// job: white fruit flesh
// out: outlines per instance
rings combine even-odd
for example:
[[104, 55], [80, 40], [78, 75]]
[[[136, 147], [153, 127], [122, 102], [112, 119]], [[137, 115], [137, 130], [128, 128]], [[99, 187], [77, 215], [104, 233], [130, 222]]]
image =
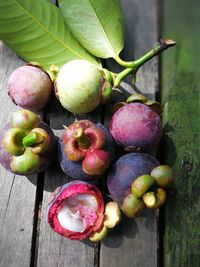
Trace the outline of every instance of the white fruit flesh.
[[60, 224], [64, 229], [69, 230], [75, 232], [83, 232], [88, 226], [93, 224], [97, 217], [96, 211], [98, 206], [98, 204], [95, 197], [91, 195], [87, 194], [80, 194], [78, 195], [72, 196], [64, 200], [63, 204], [59, 212], [58, 213], [57, 217]]

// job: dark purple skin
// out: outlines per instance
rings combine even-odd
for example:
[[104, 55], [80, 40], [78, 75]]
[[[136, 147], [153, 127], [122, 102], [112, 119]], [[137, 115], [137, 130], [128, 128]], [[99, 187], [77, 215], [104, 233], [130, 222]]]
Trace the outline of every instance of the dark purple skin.
[[[100, 178], [103, 176], [98, 176], [90, 175], [86, 174], [82, 169], [82, 162], [69, 161], [64, 151], [64, 146], [61, 139], [59, 140], [58, 149], [59, 159], [60, 165], [63, 171], [69, 176], [74, 179], [85, 180], [91, 180]], [[109, 132], [102, 124], [99, 123], [95, 125], [97, 126], [97, 127], [103, 130], [106, 136], [106, 140], [105, 144], [102, 149], [107, 151], [110, 155], [110, 161], [111, 163], [114, 159], [115, 153], [115, 144], [113, 139]]]
[[134, 152], [145, 150], [156, 145], [159, 141], [161, 137], [162, 133], [162, 123], [159, 115], [154, 111], [150, 109], [147, 105], [140, 103], [130, 103], [118, 109], [111, 119], [109, 127], [111, 134], [115, 140], [118, 145], [125, 147], [126, 150]]
[[146, 174], [150, 174], [153, 168], [161, 164], [153, 157], [145, 153], [131, 153], [123, 156], [117, 160], [110, 171], [108, 175], [107, 182], [108, 189], [111, 196], [113, 200], [119, 203], [122, 203], [125, 196], [126, 192], [130, 191], [131, 185], [134, 180], [139, 176]]
[[[56, 140], [53, 132], [49, 126], [42, 122], [39, 127], [42, 128], [50, 135], [51, 139], [51, 146], [44, 154], [40, 155], [42, 162], [44, 159], [44, 164], [40, 165], [40, 168], [35, 172], [31, 172], [26, 174], [38, 173], [46, 169], [52, 162], [54, 158], [55, 154], [55, 150]], [[7, 152], [4, 148], [2, 143], [4, 136], [5, 132], [11, 128], [11, 124], [9, 123], [1, 130], [0, 135], [0, 163], [4, 168], [13, 173], [15, 173], [11, 170], [10, 165], [10, 164], [12, 160], [12, 155]], [[15, 174], [21, 175], [23, 175], [19, 173], [17, 173]]]

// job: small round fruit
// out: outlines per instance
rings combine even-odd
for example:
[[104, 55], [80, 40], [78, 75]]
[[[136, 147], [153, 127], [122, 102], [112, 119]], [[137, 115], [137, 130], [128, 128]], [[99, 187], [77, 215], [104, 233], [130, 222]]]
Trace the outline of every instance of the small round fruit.
[[42, 70], [38, 68], [33, 66], [27, 65], [28, 66], [23, 66], [16, 69], [11, 75], [8, 81], [8, 94], [11, 98], [15, 104], [23, 108], [35, 111], [39, 110], [45, 107], [49, 100], [51, 95], [53, 84], [47, 73]]
[[110, 131], [117, 144], [124, 147], [128, 151], [136, 152], [151, 148], [156, 145], [159, 141], [161, 137], [162, 133], [162, 125], [160, 117], [156, 112], [146, 105], [141, 103], [130, 103], [125, 105], [118, 109], [111, 119], [109, 126]]
[[157, 184], [161, 187], [166, 187], [170, 185], [172, 183], [173, 179], [173, 171], [171, 167], [167, 165], [162, 165], [158, 166], [152, 170], [151, 175], [155, 180]]
[[121, 157], [115, 162], [110, 171], [108, 175], [107, 182], [108, 189], [111, 196], [113, 200], [119, 203], [122, 203], [127, 191], [131, 190], [131, 185], [134, 180], [138, 177], [145, 174], [150, 173], [153, 168], [159, 165], [159, 162], [153, 157], [145, 153], [130, 153]]
[[57, 77], [56, 82], [55, 80], [56, 95], [64, 108], [65, 108], [71, 112], [78, 114], [84, 114], [89, 112], [93, 110], [100, 104], [102, 94], [103, 80], [104, 82], [103, 76], [99, 69], [93, 64], [85, 60], [72, 60], [64, 65], [60, 70]]

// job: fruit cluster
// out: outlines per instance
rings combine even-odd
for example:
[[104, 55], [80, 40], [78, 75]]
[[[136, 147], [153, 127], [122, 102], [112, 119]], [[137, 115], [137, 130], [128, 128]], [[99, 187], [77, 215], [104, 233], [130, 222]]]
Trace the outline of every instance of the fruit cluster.
[[[148, 148], [152, 148], [159, 142], [162, 132], [162, 126], [159, 114], [161, 110], [160, 104], [154, 101], [148, 101], [144, 96], [136, 94], [129, 97], [126, 102], [117, 103], [114, 107], [114, 113], [107, 130], [101, 123], [96, 124], [88, 120], [76, 121], [67, 127], [65, 126], [61, 137], [58, 142], [58, 156], [61, 168], [67, 175], [71, 177], [74, 181], [56, 189], [51, 196], [48, 209], [48, 221], [53, 230], [67, 238], [79, 240], [89, 237], [91, 241], [97, 242], [103, 239], [110, 228], [114, 228], [121, 220], [121, 210], [128, 218], [136, 218], [145, 208], [159, 208], [165, 203], [166, 195], [164, 188], [170, 185], [173, 176], [171, 168], [166, 165], [162, 165], [153, 157], [145, 153], [138, 153]], [[40, 172], [48, 167], [52, 161], [55, 149], [55, 137], [50, 127], [42, 122], [39, 116], [29, 110], [19, 110], [12, 114], [10, 123], [5, 126], [0, 135], [0, 162], [9, 171], [22, 175]], [[113, 201], [104, 204], [103, 196], [97, 187], [86, 182], [93, 179], [98, 179], [104, 176], [109, 166], [114, 159], [116, 143], [124, 148], [128, 153], [117, 160], [112, 166], [108, 174], [107, 181], [108, 190]]]
[[[79, 240], [89, 237], [91, 241], [97, 242], [104, 238], [109, 229], [118, 224], [121, 218], [121, 209], [129, 218], [135, 218], [146, 208], [160, 208], [166, 201], [166, 191], [162, 188], [169, 185], [172, 180], [172, 169], [168, 166], [160, 165], [156, 159], [149, 155], [142, 152], [157, 145], [162, 135], [162, 124], [160, 116], [162, 108], [158, 102], [149, 100], [143, 95], [135, 94], [128, 97], [127, 101], [116, 103], [113, 107], [114, 112], [107, 130], [100, 122], [96, 124], [88, 120], [76, 121], [69, 126], [65, 126], [61, 137], [58, 142], [58, 157], [61, 168], [73, 181], [55, 190], [50, 199], [48, 210], [48, 222], [54, 231], [67, 238]], [[37, 111], [45, 107], [49, 101], [54, 88], [55, 94], [63, 107], [74, 114], [84, 114], [92, 111], [101, 104], [105, 104], [111, 97], [112, 89], [118, 87], [123, 79], [131, 73], [135, 74], [143, 64], [169, 47], [175, 45], [174, 41], [167, 39], [161, 39], [158, 45], [139, 59], [129, 62], [125, 62], [118, 57], [114, 57], [125, 69], [118, 73], [114, 73], [104, 68], [99, 64], [95, 64], [83, 59], [70, 60], [59, 69], [56, 65], [52, 65], [48, 71], [38, 63], [30, 63], [15, 70], [11, 75], [8, 82], [8, 94], [16, 105], [25, 108], [12, 114], [11, 120], [0, 133], [0, 162], [7, 170], [20, 175], [27, 175], [45, 170], [51, 163], [55, 154], [56, 139], [53, 132], [48, 125], [41, 121], [40, 117], [31, 111]], [[98, 188], [86, 182], [95, 179], [99, 179], [106, 175], [108, 171], [107, 185], [112, 201], [104, 205], [103, 197]], [[115, 148], [117, 144], [129, 153], [120, 158], [108, 169], [115, 159]]]

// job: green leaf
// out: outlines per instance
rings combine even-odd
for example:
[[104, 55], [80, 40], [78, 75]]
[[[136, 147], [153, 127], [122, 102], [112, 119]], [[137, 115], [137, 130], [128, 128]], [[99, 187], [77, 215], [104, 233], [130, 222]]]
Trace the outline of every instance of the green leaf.
[[55, 5], [46, 0], [0, 0], [0, 39], [13, 49], [17, 54], [27, 61], [37, 61], [48, 69], [51, 64], [54, 64], [60, 66], [69, 61], [75, 59], [86, 59], [93, 63], [98, 64], [95, 58], [84, 49], [70, 32], [67, 27], [60, 11]]
[[70, 29], [75, 36], [84, 47], [90, 52], [94, 55], [101, 58], [107, 58], [112, 57], [115, 59], [117, 59], [120, 52], [124, 46], [124, 37], [121, 8], [119, 0], [59, 0], [59, 5], [65, 19]]

